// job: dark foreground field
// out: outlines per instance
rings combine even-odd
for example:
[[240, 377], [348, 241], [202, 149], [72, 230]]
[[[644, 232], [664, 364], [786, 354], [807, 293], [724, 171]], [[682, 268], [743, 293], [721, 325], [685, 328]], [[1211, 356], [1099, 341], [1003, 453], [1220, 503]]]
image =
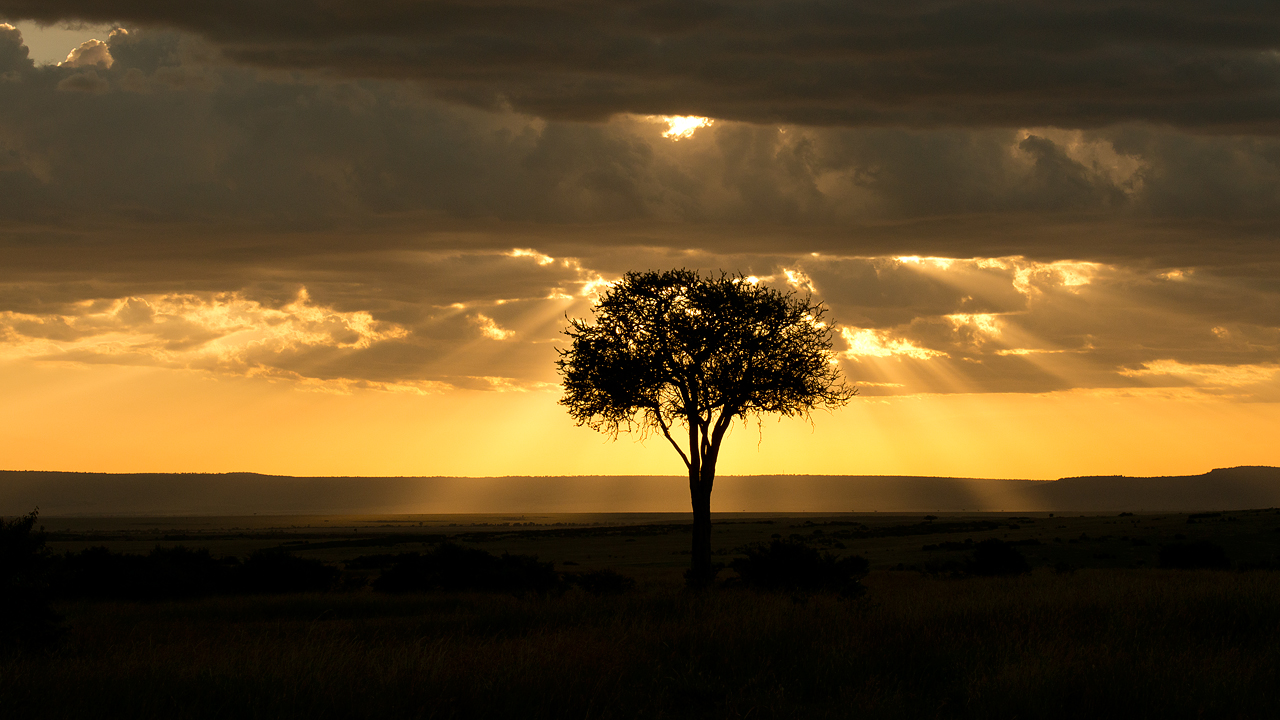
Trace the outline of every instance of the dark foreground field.
[[79, 604], [63, 607], [69, 631], [59, 647], [49, 652], [5, 661], [0, 667], [0, 703], [7, 717], [261, 718], [424, 717], [905, 717], [1276, 717], [1280, 710], [1280, 579], [1275, 572], [1238, 573], [1110, 570], [1003, 578], [937, 579], [910, 573], [875, 573], [861, 600], [723, 590], [694, 596], [674, 589], [648, 589], [608, 599], [572, 593], [559, 597], [344, 594], [212, 599], [160, 604]]
[[[561, 571], [611, 567], [640, 581], [621, 594], [593, 595], [578, 587], [550, 593], [441, 592], [389, 594], [353, 584], [325, 593], [204, 597], [177, 601], [59, 601], [64, 635], [48, 648], [7, 654], [0, 662], [0, 705], [6, 717], [711, 717], [1025, 717], [1278, 717], [1280, 709], [1280, 571], [1274, 571], [1280, 514], [1255, 511], [1204, 516], [944, 517], [745, 518], [716, 535], [725, 561], [741, 556], [735, 543], [794, 537], [834, 554], [864, 554], [873, 560], [863, 595], [851, 598], [823, 592], [765, 592], [725, 583], [709, 592], [688, 593], [678, 583], [686, 534], [676, 524], [512, 527], [495, 523], [432, 530], [426, 522], [416, 538], [402, 525], [311, 534], [307, 528], [247, 529], [208, 532], [204, 546], [250, 549], [286, 544], [340, 568], [359, 554], [427, 548], [441, 532], [467, 547], [538, 553]], [[985, 577], [970, 573], [973, 545], [994, 537], [1016, 545], [1035, 569], [1017, 576]], [[1159, 568], [1162, 547], [1214, 541], [1232, 565], [1225, 570]], [[65, 529], [49, 536], [56, 551], [94, 544], [133, 544], [139, 532], [99, 523], [99, 529]], [[203, 546], [171, 527], [149, 542]]]

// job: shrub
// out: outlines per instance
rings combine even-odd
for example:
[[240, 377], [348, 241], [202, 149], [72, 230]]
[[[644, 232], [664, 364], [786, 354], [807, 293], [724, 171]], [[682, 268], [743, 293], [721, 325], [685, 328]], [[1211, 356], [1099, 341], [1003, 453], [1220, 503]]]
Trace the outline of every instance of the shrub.
[[991, 538], [978, 543], [975, 547], [972, 557], [967, 564], [966, 570], [974, 575], [993, 576], [1026, 574], [1032, 569], [1025, 557], [1013, 546], [999, 539]]
[[208, 549], [190, 549], [180, 545], [170, 548], [155, 547], [147, 557], [144, 585], [149, 597], [162, 598], [177, 598], [198, 597], [224, 593], [229, 590], [231, 570], [235, 566], [226, 561], [213, 558]]
[[470, 590], [501, 592], [549, 592], [562, 588], [562, 581], [551, 562], [541, 562], [534, 556], [503, 554], [500, 558], [480, 549], [468, 548], [446, 542], [425, 554], [404, 554], [374, 582], [374, 589], [386, 592], [409, 592], [435, 590], [455, 591]]
[[53, 575], [52, 588], [59, 597], [88, 599], [163, 600], [240, 593], [279, 593], [323, 591], [333, 587], [339, 574], [338, 570], [317, 560], [296, 557], [278, 549], [259, 550], [242, 563], [234, 558], [215, 559], [207, 549], [191, 549], [180, 545], [170, 548], [156, 547], [147, 556], [109, 552], [107, 548], [98, 546], [67, 554], [58, 559]]
[[145, 557], [113, 553], [105, 547], [97, 546], [83, 549], [78, 553], [69, 552], [58, 558], [52, 580], [52, 588], [58, 597], [88, 599], [141, 599], [143, 595], [139, 588], [146, 583]]
[[38, 515], [37, 509], [27, 515], [9, 520], [0, 519], [0, 648], [13, 647], [37, 647], [49, 644], [59, 633], [59, 616], [50, 609], [47, 576], [49, 561], [43, 530], [33, 531]]
[[326, 591], [333, 588], [339, 576], [339, 570], [316, 559], [298, 557], [278, 549], [265, 549], [254, 552], [237, 570], [236, 587], [243, 593], [285, 593]]
[[348, 570], [384, 570], [391, 567], [404, 558], [418, 556], [414, 551], [396, 554], [380, 554], [359, 556], [344, 563], [344, 567]]
[[821, 552], [799, 541], [774, 539], [767, 544], [760, 544], [744, 549], [747, 557], [735, 559], [730, 565], [738, 574], [743, 585], [760, 589], [790, 591], [802, 590], [815, 591], [835, 591], [847, 595], [860, 594], [865, 588], [857, 581], [868, 572], [868, 561], [860, 556], [839, 557], [829, 552]]
[[620, 594], [634, 589], [636, 584], [634, 579], [610, 569], [602, 569], [587, 572], [566, 574], [565, 578], [569, 583], [573, 584], [594, 595], [609, 595]]
[[1208, 541], [1198, 541], [1189, 543], [1175, 543], [1161, 547], [1159, 553], [1159, 565], [1164, 568], [1181, 569], [1229, 569], [1231, 564], [1223, 548]]
[[190, 549], [180, 545], [170, 548], [156, 547], [146, 556], [110, 552], [107, 548], [99, 546], [85, 549], [78, 553], [67, 553], [57, 562], [52, 583], [55, 593], [62, 597], [94, 599], [160, 600], [198, 597], [231, 592], [233, 561], [214, 559], [207, 549]]

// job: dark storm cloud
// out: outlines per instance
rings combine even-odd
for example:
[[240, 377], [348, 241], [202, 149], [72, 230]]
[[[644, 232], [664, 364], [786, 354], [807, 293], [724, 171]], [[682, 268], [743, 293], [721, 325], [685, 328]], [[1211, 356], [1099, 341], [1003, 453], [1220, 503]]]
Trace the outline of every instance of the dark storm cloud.
[[11, 73], [31, 67], [33, 63], [28, 56], [28, 50], [22, 42], [21, 35], [17, 30], [11, 27], [0, 27], [0, 73]]
[[[1254, 396], [1280, 360], [1280, 304], [1275, 239], [1280, 229], [1280, 140], [1269, 136], [1196, 133], [1147, 124], [1119, 124], [1083, 130], [1058, 127], [812, 127], [719, 121], [676, 143], [659, 135], [666, 125], [628, 114], [589, 124], [458, 105], [403, 79], [345, 77], [228, 63], [218, 55], [249, 35], [231, 27], [207, 36], [153, 28], [118, 33], [78, 54], [76, 66], [33, 66], [15, 30], [0, 32], [0, 356], [83, 363], [140, 364], [289, 379], [326, 388], [534, 387], [555, 380], [552, 347], [566, 315], [587, 315], [590, 282], [638, 268], [736, 269], [822, 298], [852, 335], [838, 340], [849, 375], [869, 393], [1041, 391], [1080, 387], [1189, 387]], [[914, 255], [962, 259], [953, 263], [893, 259]], [[275, 37], [269, 27], [252, 41], [267, 48]]]
[[59, 239], [104, 247], [123, 237], [115, 255], [134, 263], [193, 255], [216, 264], [322, 257], [364, 232], [358, 250], [435, 247], [659, 246], [770, 253], [780, 248], [849, 254], [1014, 255], [1108, 259], [1149, 258], [1172, 265], [1269, 254], [1280, 213], [1280, 141], [1269, 137], [1188, 135], [1147, 126], [1119, 126], [1091, 131], [1044, 129], [829, 129], [720, 122], [679, 143], [658, 137], [664, 125], [629, 115], [601, 124], [548, 121], [508, 112], [492, 113], [452, 105], [423, 95], [411, 84], [383, 81], [334, 81], [292, 73], [265, 73], [212, 62], [207, 45], [187, 35], [141, 31], [112, 35], [109, 60], [85, 67], [32, 67], [14, 30], [0, 37], [11, 63], [0, 87], [0, 231], [10, 239], [13, 266], [57, 256], [64, 270], [79, 261], [103, 270], [93, 246], [58, 252]]
[[0, 15], [49, 23], [68, 20], [174, 27], [204, 36], [235, 62], [263, 67], [324, 70], [351, 77], [412, 79], [423, 82], [438, 95], [484, 107], [507, 107], [549, 118], [600, 120], [616, 113], [691, 114], [751, 122], [826, 125], [1100, 126], [1144, 120], [1212, 131], [1275, 133], [1280, 112], [1276, 53], [1280, 29], [1280, 7], [1266, 1], [1216, 2], [1118, 0], [1083, 2], [887, 2], [750, 0], [595, 3], [550, 0], [415, 3], [392, 0], [340, 3], [317, 0], [168, 2], [156, 0], [0, 0]]

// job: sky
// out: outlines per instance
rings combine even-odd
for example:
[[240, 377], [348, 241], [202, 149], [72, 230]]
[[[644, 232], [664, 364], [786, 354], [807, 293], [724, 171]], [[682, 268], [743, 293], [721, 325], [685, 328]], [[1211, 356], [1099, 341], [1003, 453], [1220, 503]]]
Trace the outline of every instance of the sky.
[[592, 300], [626, 271], [683, 267], [738, 272], [823, 302], [838, 325], [835, 352], [859, 396], [844, 408], [794, 420], [739, 424], [726, 442], [720, 473], [892, 474], [1040, 478], [1093, 474], [1168, 475], [1280, 462], [1280, 6], [1267, 2], [823, 2], [767, 0], [589, 3], [549, 0], [407, 3], [389, 0], [159, 3], [148, 0], [0, 0], [0, 452], [6, 468], [118, 472], [257, 472], [302, 475], [681, 474], [684, 465], [661, 438], [607, 438], [575, 425], [561, 406], [554, 363], [568, 317], [589, 317]]

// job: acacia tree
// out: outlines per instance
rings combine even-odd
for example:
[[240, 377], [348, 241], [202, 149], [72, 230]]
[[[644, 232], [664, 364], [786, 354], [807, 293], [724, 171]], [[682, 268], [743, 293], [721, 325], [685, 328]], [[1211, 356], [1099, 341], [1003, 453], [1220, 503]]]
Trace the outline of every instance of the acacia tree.
[[572, 341], [569, 348], [559, 350], [558, 370], [563, 379], [564, 395], [561, 401], [578, 423], [615, 436], [622, 431], [658, 432], [676, 449], [687, 468], [694, 520], [689, 584], [701, 586], [712, 581], [710, 501], [721, 442], [734, 420], [773, 413], [807, 417], [814, 408], [841, 406], [857, 393], [841, 380], [833, 351], [834, 328], [822, 320], [827, 309], [807, 296], [779, 292], [738, 275], [705, 276], [683, 269], [664, 272], [630, 272], [607, 290], [593, 309], [595, 322], [573, 319], [565, 333]]

